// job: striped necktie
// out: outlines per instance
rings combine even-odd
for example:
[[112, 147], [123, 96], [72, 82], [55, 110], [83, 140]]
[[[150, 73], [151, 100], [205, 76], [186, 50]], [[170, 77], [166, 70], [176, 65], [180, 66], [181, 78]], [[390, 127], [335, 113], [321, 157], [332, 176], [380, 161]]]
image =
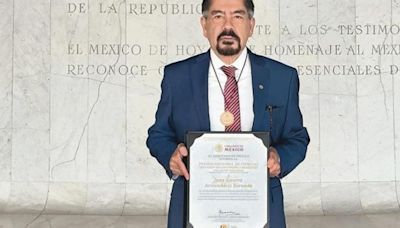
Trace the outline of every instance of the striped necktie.
[[240, 109], [239, 96], [238, 88], [238, 84], [235, 78], [235, 72], [236, 68], [232, 66], [222, 66], [221, 68], [224, 73], [225, 73], [227, 77], [227, 81], [225, 85], [224, 92], [225, 107], [225, 111], [228, 111], [232, 113], [234, 117], [234, 123], [231, 125], [226, 127], [224, 131], [233, 132], [237, 132], [241, 131]]

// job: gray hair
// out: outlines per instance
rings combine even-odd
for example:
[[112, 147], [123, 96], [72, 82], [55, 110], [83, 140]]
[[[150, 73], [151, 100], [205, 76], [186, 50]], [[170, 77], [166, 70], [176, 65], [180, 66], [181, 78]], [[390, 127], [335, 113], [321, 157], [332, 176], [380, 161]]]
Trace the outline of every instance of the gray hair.
[[[253, 0], [243, 0], [249, 16], [249, 18], [253, 18], [254, 14], [254, 5]], [[211, 3], [212, 0], [203, 0], [202, 5], [202, 13], [204, 17], [207, 17], [208, 15], [208, 13]]]

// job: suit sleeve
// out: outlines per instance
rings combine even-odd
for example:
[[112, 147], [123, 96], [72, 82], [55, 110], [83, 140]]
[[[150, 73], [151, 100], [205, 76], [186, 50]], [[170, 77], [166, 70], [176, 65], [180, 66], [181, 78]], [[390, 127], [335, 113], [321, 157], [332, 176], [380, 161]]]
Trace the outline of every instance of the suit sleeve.
[[299, 79], [296, 70], [293, 69], [292, 78], [291, 76], [290, 85], [287, 103], [287, 109], [285, 121], [282, 135], [279, 140], [274, 146], [277, 150], [280, 157], [281, 172], [279, 177], [282, 178], [289, 174], [298, 164], [304, 160], [306, 153], [307, 147], [310, 141], [309, 136], [306, 129], [303, 125], [302, 115], [299, 106]]
[[148, 137], [146, 143], [149, 149], [152, 156], [156, 158], [159, 163], [163, 166], [167, 173], [170, 178], [172, 177], [172, 173], [169, 167], [169, 163], [170, 159], [178, 144], [175, 136], [175, 132], [172, 123], [172, 104], [171, 89], [168, 80], [168, 71], [166, 66], [165, 71], [165, 75], [162, 81], [161, 86], [161, 97], [158, 106], [156, 114], [156, 119], [154, 124], [149, 128], [148, 133]]

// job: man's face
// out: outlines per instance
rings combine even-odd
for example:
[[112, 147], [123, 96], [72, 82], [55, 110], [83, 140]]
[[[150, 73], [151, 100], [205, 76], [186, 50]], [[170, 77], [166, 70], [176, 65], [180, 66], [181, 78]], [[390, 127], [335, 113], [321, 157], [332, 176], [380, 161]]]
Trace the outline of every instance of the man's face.
[[212, 49], [221, 55], [226, 56], [231, 56], [239, 54], [241, 50], [245, 48], [248, 38], [252, 35], [255, 22], [253, 18], [249, 18], [249, 14], [244, 4], [244, 0], [212, 0], [210, 8], [206, 17], [201, 17], [201, 22], [203, 29], [203, 35], [208, 39]]

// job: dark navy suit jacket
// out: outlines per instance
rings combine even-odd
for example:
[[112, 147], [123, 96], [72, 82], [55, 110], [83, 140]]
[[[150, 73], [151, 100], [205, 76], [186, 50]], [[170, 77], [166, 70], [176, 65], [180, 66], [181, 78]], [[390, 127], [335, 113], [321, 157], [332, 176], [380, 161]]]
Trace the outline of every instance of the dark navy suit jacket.
[[[299, 107], [298, 91], [300, 86], [296, 69], [265, 57], [259, 56], [249, 51], [249, 57], [251, 65], [254, 104], [253, 102], [254, 121], [252, 131], [271, 131], [270, 138], [271, 145], [276, 148], [280, 156], [281, 168], [280, 179], [291, 172], [305, 157], [307, 146], [309, 142], [309, 136], [303, 125], [302, 117]], [[178, 144], [184, 142], [186, 131], [210, 131], [208, 100], [208, 76], [210, 60], [210, 51], [166, 66], [164, 72], [164, 76], [161, 87], [162, 91], [154, 125], [150, 127], [148, 134], [147, 145], [151, 153], [165, 169], [168, 176], [172, 176], [169, 164], [170, 159]], [[183, 177], [179, 177], [174, 183], [172, 191], [168, 219], [168, 228], [182, 228], [184, 223], [184, 189], [185, 181]], [[270, 228], [276, 228], [285, 227], [282, 190], [279, 178], [270, 178]], [[272, 106], [272, 113], [267, 110], [268, 106]]]

